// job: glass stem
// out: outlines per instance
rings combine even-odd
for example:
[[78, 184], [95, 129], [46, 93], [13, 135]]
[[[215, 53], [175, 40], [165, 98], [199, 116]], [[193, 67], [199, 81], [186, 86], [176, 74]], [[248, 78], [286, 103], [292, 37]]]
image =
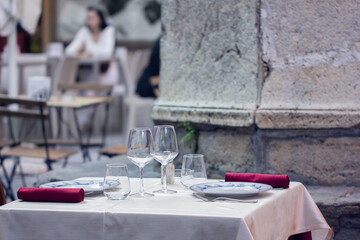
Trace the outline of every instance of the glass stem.
[[140, 173], [140, 185], [139, 194], [142, 196], [144, 196], [144, 190], [143, 175], [143, 167], [139, 167]]
[[166, 165], [163, 165], [162, 163], [162, 174], [163, 172], [162, 179], [162, 188], [163, 192], [165, 192], [166, 194], [167, 190], [167, 184], [166, 169]]

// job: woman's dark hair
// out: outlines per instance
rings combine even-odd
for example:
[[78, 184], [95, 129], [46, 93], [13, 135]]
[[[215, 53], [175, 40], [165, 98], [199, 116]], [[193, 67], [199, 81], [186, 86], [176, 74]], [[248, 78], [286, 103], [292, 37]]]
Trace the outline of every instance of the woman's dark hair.
[[101, 10], [95, 7], [91, 6], [90, 5], [87, 9], [87, 11], [93, 11], [97, 14], [100, 19], [100, 29], [103, 30], [108, 26], [108, 25], [105, 19], [104, 15]]

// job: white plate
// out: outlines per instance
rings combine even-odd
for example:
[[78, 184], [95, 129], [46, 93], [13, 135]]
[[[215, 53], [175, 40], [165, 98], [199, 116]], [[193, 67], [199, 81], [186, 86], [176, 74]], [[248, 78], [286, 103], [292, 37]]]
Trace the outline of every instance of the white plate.
[[[52, 182], [40, 185], [40, 188], [83, 188], [85, 193], [92, 192], [99, 192], [103, 191], [103, 180], [74, 180], [72, 181], [62, 181]], [[109, 183], [109, 188], [113, 188], [121, 184], [120, 183], [120, 182], [113, 180], [108, 180], [107, 183]]]
[[259, 193], [271, 190], [272, 188], [270, 185], [258, 183], [242, 182], [216, 182], [212, 183], [205, 183], [192, 185], [190, 188], [191, 190], [196, 192], [214, 196], [235, 197], [247, 197], [255, 195]]

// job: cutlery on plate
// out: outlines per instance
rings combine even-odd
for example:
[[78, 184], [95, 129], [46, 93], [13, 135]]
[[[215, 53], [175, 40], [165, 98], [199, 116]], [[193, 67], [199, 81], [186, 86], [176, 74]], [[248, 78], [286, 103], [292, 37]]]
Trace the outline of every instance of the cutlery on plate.
[[231, 198], [223, 197], [218, 197], [213, 199], [209, 199], [200, 195], [201, 194], [196, 193], [192, 194], [199, 199], [200, 199], [206, 202], [224, 201], [231, 201], [243, 203], [256, 203], [259, 201], [257, 200], [244, 200]]

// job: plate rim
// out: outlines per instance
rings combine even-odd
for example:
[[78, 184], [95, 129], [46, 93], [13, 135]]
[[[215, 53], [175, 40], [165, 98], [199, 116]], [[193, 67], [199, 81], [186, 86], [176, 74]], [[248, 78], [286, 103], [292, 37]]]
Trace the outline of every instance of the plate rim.
[[[43, 185], [52, 184], [68, 182], [73, 182], [86, 181], [90, 182], [93, 181], [95, 183], [105, 182], [103, 180], [97, 179], [92, 180], [80, 179], [79, 180], [75, 179], [73, 180], [69, 180], [57, 181], [45, 183], [40, 185], [39, 188], [63, 188], [61, 187], [55, 187], [45, 186]], [[103, 191], [103, 187], [100, 188], [102, 189], [84, 189], [84, 188], [79, 186], [78, 188], [83, 188], [85, 192], [98, 192]], [[65, 189], [64, 187], [63, 189]]]
[[[189, 189], [195, 192], [200, 193], [211, 195], [217, 195], [221, 194], [228, 195], [243, 195], [256, 194], [272, 190], [273, 188], [271, 185], [262, 183], [248, 182], [242, 182], [238, 181], [238, 182], [233, 181], [229, 182], [224, 182], [220, 181], [222, 182], [207, 182], [196, 184], [190, 186]], [[255, 184], [265, 186], [266, 188], [255, 192], [253, 191], [245, 193], [230, 193], [232, 192], [226, 193], [207, 193], [202, 191], [198, 191], [192, 188], [199, 185], [210, 184], [217, 184], [221, 183], [236, 183], [251, 184]]]

